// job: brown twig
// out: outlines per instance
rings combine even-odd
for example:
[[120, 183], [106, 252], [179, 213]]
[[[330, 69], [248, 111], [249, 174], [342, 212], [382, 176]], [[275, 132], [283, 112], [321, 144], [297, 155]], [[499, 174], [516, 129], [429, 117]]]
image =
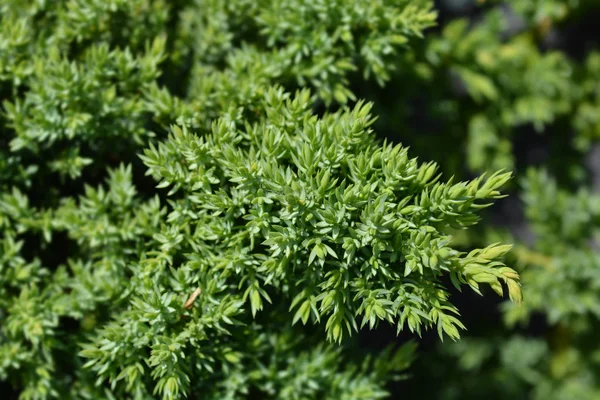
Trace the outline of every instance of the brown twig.
[[194, 291], [190, 296], [183, 306], [184, 308], [188, 310], [191, 309], [196, 299], [201, 293], [201, 289], [199, 288], [198, 288], [194, 290]]

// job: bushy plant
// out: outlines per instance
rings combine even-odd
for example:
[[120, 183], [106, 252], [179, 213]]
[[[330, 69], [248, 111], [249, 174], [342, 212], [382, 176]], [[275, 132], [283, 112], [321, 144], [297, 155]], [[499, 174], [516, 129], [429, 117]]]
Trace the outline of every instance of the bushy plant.
[[[480, 5], [476, 18], [456, 18], [428, 0], [286, 0], [268, 1], [58, 0], [4, 0], [0, 2], [0, 133], [0, 379], [10, 396], [25, 399], [79, 398], [320, 399], [377, 399], [392, 396], [390, 382], [411, 376], [399, 389], [406, 392], [423, 380], [436, 378], [437, 385], [414, 389], [419, 395], [477, 397], [493, 386], [500, 397], [531, 394], [543, 398], [595, 398], [598, 357], [591, 340], [597, 321], [597, 263], [593, 241], [600, 212], [597, 196], [586, 189], [587, 170], [577, 158], [591, 150], [600, 131], [599, 56], [587, 48], [579, 59], [544, 42], [556, 25], [577, 23], [584, 14], [597, 8], [593, 1], [519, 0]], [[562, 154], [548, 160], [545, 168], [527, 169], [519, 159], [517, 137], [529, 128], [558, 142]], [[525, 201], [525, 213], [537, 241], [525, 241], [495, 222], [504, 208], [491, 205], [508, 193]], [[496, 327], [479, 338], [469, 305], [494, 295], [489, 289], [511, 300], [501, 304]], [[381, 331], [382, 326], [402, 335], [382, 350], [366, 350], [360, 340], [366, 330]], [[545, 316], [550, 338], [523, 335], [533, 314]], [[417, 351], [418, 339], [434, 337], [440, 349], [433, 355]], [[459, 367], [440, 370], [440, 359]], [[491, 301], [485, 312], [496, 311]]]

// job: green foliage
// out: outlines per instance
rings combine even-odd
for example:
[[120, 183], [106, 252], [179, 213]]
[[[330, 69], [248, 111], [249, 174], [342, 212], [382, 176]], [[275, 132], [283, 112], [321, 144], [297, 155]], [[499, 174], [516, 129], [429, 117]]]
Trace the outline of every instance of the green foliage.
[[502, 295], [499, 279], [509, 284], [510, 295], [519, 298], [517, 275], [495, 260], [507, 252], [510, 246], [493, 246], [464, 255], [449, 247], [448, 227], [467, 227], [476, 221], [475, 210], [491, 204], [486, 200], [498, 198], [498, 188], [508, 180], [510, 174], [496, 174], [484, 182], [436, 183], [434, 163], [418, 164], [401, 146], [377, 145], [369, 130], [369, 107], [362, 104], [318, 118], [310, 113], [309, 92], [300, 92], [292, 100], [281, 91], [272, 90], [265, 97], [265, 119], [253, 125], [237, 126], [234, 118], [227, 117], [216, 122], [211, 134], [199, 137], [177, 127], [166, 143], [149, 149], [142, 158], [161, 187], [172, 186], [170, 193], [181, 192], [182, 199], [169, 202], [172, 208], [167, 225], [156, 237], [165, 256], [191, 253], [192, 270], [198, 270], [200, 282], [230, 278], [248, 300], [253, 316], [262, 308], [265, 301], [270, 303], [269, 286], [282, 288], [285, 295], [293, 297], [290, 308], [296, 311], [293, 322], [326, 319], [327, 338], [341, 342], [344, 330], [356, 330], [355, 315], [373, 327], [378, 320], [398, 321], [398, 331], [407, 323], [411, 331], [421, 331], [421, 324], [434, 325], [456, 339], [461, 324], [446, 311], [455, 312], [437, 278], [447, 272], [458, 282], [468, 283], [476, 290], [480, 282], [490, 283]]
[[422, 37], [422, 31], [434, 24], [436, 14], [431, 9], [430, 0], [404, 1], [337, 0], [333, 1], [288, 0], [264, 1], [238, 0], [226, 2], [215, 0], [198, 0], [182, 12], [176, 56], [193, 52], [193, 63], [188, 91], [195, 110], [207, 113], [213, 106], [232, 102], [239, 107], [254, 104], [255, 97], [274, 83], [312, 88], [327, 105], [334, 101], [345, 103], [356, 98], [349, 88], [349, 74], [357, 73], [366, 79], [373, 78], [381, 85], [388, 80], [394, 68], [393, 60], [412, 37]]
[[[542, 399], [596, 399], [600, 394], [597, 383], [600, 355], [595, 340], [600, 318], [598, 307], [599, 261], [596, 247], [590, 244], [598, 234], [599, 197], [584, 188], [573, 194], [557, 187], [556, 181], [543, 171], [529, 170], [523, 182], [527, 218], [536, 236], [535, 246], [520, 245], [513, 250], [527, 296], [521, 307], [513, 307], [507, 303], [502, 306], [506, 328], [491, 334], [466, 338], [459, 345], [440, 348], [440, 353], [459, 365], [459, 373], [447, 377], [446, 387], [440, 397], [448, 399], [463, 398], [467, 392], [469, 398], [479, 398], [492, 388], [497, 394], [494, 398], [508, 397]], [[520, 331], [542, 315], [549, 326], [544, 336], [525, 337]], [[485, 380], [485, 385], [476, 384], [476, 379]], [[440, 363], [438, 358], [430, 362]]]
[[[372, 130], [371, 104], [357, 100], [351, 82], [387, 83], [395, 69], [395, 62], [436, 18], [429, 1], [364, 1], [196, 2], [64, 0], [56, 1], [1, 1], [0, 84], [3, 106], [0, 146], [0, 377], [23, 399], [76, 398], [178, 398], [200, 394], [202, 398], [371, 399], [387, 397], [385, 385], [411, 364], [415, 347], [412, 342], [373, 356], [356, 353], [349, 335], [365, 325], [375, 328], [382, 320], [420, 334], [429, 327], [456, 340], [463, 326], [443, 278], [448, 276], [456, 287], [488, 284], [502, 296], [504, 282], [513, 301], [521, 301], [517, 274], [499, 261], [510, 247], [496, 244], [464, 253], [452, 247], [452, 233], [477, 223], [479, 209], [490, 206], [511, 173], [498, 173], [464, 182], [442, 181], [434, 162], [418, 163], [404, 147], [377, 140]], [[158, 182], [157, 190], [144, 172]]]
[[[599, 10], [596, 0], [521, 0], [473, 2], [469, 16], [452, 13], [447, 2], [424, 0], [279, 0], [273, 1], [221, 0], [0, 0], [0, 384], [10, 398], [39, 399], [377, 399], [390, 397], [390, 382], [412, 376], [399, 391], [408, 397], [471, 398], [598, 399], [600, 357], [593, 336], [600, 326], [598, 237], [600, 199], [590, 184], [595, 176], [582, 161], [595, 147], [600, 133], [600, 54], [597, 40], [589, 39], [576, 51], [554, 40]], [[507, 191], [522, 202], [527, 235], [506, 230], [497, 214], [521, 205], [503, 200]], [[402, 337], [400, 343], [364, 349], [365, 331], [384, 332], [388, 329]], [[435, 338], [435, 351], [418, 352], [411, 338]], [[527, 153], [530, 139], [548, 142], [542, 158]], [[496, 311], [492, 291], [504, 298]], [[504, 208], [489, 208], [498, 199]]]
[[[513, 144], [525, 127], [531, 126], [538, 132], [551, 134], [553, 129], [574, 130], [576, 147], [583, 152], [589, 150], [592, 140], [598, 137], [598, 53], [593, 51], [585, 55], [585, 62], [577, 62], [558, 49], [539, 50], [541, 38], [551, 33], [554, 24], [558, 24], [576, 12], [585, 13], [587, 2], [513, 0], [504, 6], [490, 8], [474, 21], [467, 18], [458, 18], [447, 21], [438, 35], [429, 35], [428, 40], [417, 43], [402, 60], [393, 82], [398, 82], [394, 97], [385, 102], [377, 103], [375, 111], [382, 116], [385, 129], [394, 124], [402, 124], [407, 132], [404, 137], [421, 154], [433, 154], [445, 169], [459, 174], [463, 172], [463, 156], [470, 171], [483, 172], [490, 169], [515, 169], [515, 150]], [[444, 133], [422, 137], [423, 124], [427, 128], [438, 130], [443, 129]], [[412, 121], [421, 113], [426, 113], [428, 121], [414, 126]], [[440, 146], [440, 140], [458, 150], [448, 154], [445, 146]], [[419, 109], [425, 101], [426, 111]], [[399, 113], [404, 116], [400, 119], [393, 117]], [[391, 114], [392, 121], [384, 117]]]

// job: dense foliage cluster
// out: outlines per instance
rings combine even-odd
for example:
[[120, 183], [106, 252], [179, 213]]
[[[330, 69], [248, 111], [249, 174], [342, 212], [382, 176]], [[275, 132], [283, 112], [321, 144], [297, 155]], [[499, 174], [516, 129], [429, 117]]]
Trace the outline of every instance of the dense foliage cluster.
[[[403, 390], [434, 377], [438, 383], [416, 388], [420, 396], [476, 398], [494, 387], [500, 398], [521, 395], [547, 399], [595, 398], [600, 359], [592, 338], [599, 316], [600, 263], [594, 245], [600, 214], [600, 198], [588, 187], [589, 173], [579, 159], [593, 148], [600, 131], [600, 53], [593, 52], [594, 42], [575, 57], [547, 41], [558, 25], [569, 26], [597, 7], [592, 0], [515, 0], [474, 6], [471, 18], [428, 0], [192, 0], [0, 0], [0, 345], [0, 384], [9, 395], [20, 399], [178, 399], [387, 399], [390, 382], [412, 373]], [[534, 241], [524, 239], [495, 224], [493, 203], [509, 191], [522, 200]], [[382, 350], [366, 351], [359, 344], [361, 333], [384, 326], [405, 337], [435, 337], [440, 351], [420, 356], [413, 341], [401, 339]], [[528, 129], [549, 137], [559, 153], [542, 168], [528, 169], [520, 159], [518, 138]], [[506, 297], [494, 328], [479, 336], [477, 323], [468, 324], [469, 307], [458, 306], [457, 296], [474, 303], [495, 295]], [[543, 315], [549, 336], [522, 334], [536, 315]]]

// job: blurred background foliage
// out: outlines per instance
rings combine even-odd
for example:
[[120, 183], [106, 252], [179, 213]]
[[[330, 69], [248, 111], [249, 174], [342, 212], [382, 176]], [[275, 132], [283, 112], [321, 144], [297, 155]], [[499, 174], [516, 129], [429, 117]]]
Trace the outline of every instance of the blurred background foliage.
[[368, 91], [375, 99], [381, 129], [387, 129], [390, 136], [407, 144], [422, 157], [429, 157], [443, 164], [445, 170], [463, 177], [492, 168], [506, 168], [516, 172], [511, 196], [490, 212], [481, 230], [464, 238], [466, 247], [492, 237], [515, 242], [510, 264], [521, 273], [525, 301], [520, 308], [501, 301], [493, 314], [472, 298], [464, 299], [468, 332], [460, 343], [435, 343], [425, 340], [411, 380], [402, 389], [431, 399], [600, 399], [600, 352], [597, 343], [600, 321], [600, 254], [598, 250], [600, 157], [597, 141], [600, 134], [600, 2], [592, 0], [558, 1], [471, 1], [448, 0], [438, 2], [440, 24], [401, 61], [398, 74], [384, 90]]

